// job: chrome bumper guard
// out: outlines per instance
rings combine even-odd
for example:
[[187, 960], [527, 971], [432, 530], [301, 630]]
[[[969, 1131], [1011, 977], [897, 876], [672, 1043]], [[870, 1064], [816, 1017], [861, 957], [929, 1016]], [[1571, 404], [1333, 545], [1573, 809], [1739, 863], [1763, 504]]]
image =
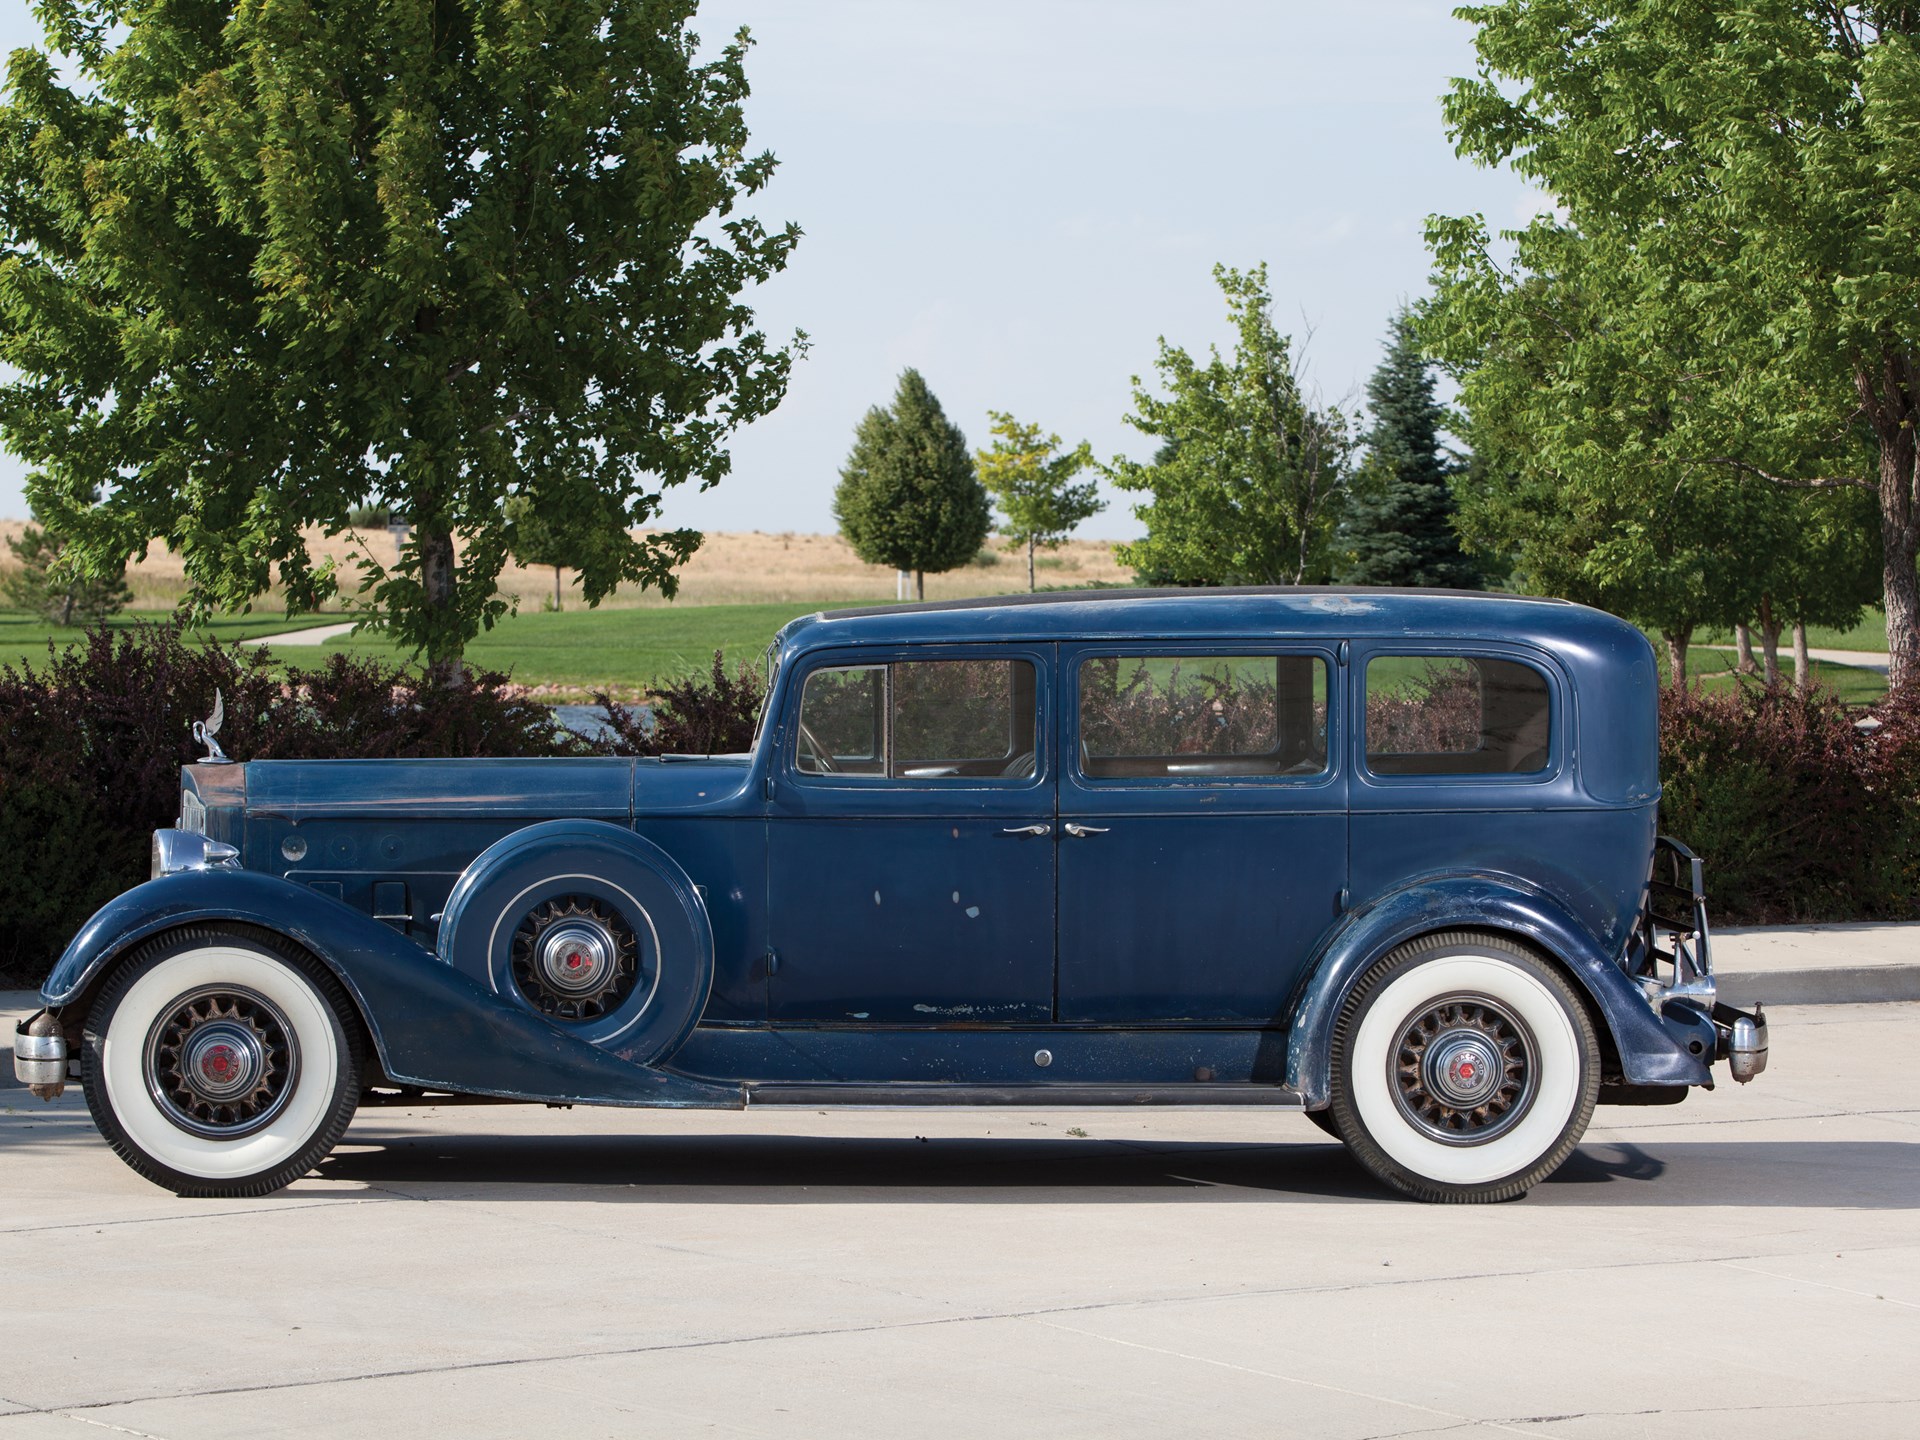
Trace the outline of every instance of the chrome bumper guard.
[[51, 1101], [64, 1091], [68, 1069], [68, 1049], [66, 1039], [57, 1016], [43, 1010], [16, 1025], [13, 1043], [14, 1071], [16, 1080], [38, 1098]]
[[1744, 1084], [1765, 1070], [1768, 1058], [1768, 1036], [1764, 1010], [1758, 1004], [1751, 1015], [1718, 1002], [1712, 969], [1702, 861], [1691, 850], [1669, 836], [1656, 838], [1654, 862], [1638, 934], [1629, 950], [1628, 970], [1657, 1014], [1679, 1001], [1711, 1019], [1718, 1040], [1715, 1059], [1727, 1059], [1733, 1080]]

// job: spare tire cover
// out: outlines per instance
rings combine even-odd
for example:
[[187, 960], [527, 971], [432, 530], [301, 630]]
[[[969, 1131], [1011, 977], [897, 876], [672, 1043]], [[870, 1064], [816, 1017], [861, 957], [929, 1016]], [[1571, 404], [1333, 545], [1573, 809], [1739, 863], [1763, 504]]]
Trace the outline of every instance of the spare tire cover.
[[570, 896], [585, 897], [616, 913], [636, 940], [637, 977], [633, 989], [604, 1014], [576, 1020], [548, 1016], [561, 1029], [639, 1064], [650, 1064], [672, 1053], [684, 1041], [705, 1008], [713, 979], [713, 938], [704, 901], [679, 865], [656, 845], [618, 826], [593, 820], [555, 820], [523, 828], [494, 843], [466, 868], [452, 891], [439, 928], [438, 955], [444, 962], [504, 997], [540, 1013], [513, 975], [514, 934], [543, 904]]

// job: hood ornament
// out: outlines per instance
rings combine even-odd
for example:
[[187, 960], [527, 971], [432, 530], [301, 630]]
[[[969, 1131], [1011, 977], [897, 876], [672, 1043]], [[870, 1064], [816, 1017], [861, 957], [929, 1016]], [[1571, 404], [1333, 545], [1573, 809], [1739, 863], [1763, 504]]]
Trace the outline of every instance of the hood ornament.
[[221, 748], [216, 737], [224, 722], [224, 702], [220, 690], [216, 687], [216, 700], [211, 714], [206, 721], [195, 721], [192, 725], [192, 735], [195, 742], [205, 746], [208, 752], [198, 763], [225, 764], [233, 763]]

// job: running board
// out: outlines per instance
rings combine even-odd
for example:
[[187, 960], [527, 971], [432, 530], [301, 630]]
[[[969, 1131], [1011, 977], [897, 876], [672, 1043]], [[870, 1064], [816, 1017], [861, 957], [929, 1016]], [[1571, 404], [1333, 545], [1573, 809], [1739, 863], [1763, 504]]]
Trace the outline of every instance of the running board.
[[1306, 1109], [1305, 1096], [1286, 1086], [1250, 1083], [1220, 1084], [1192, 1083], [1161, 1087], [1080, 1084], [995, 1086], [908, 1082], [885, 1085], [749, 1082], [745, 1087], [748, 1107], [771, 1106], [821, 1108], [975, 1107], [1028, 1107], [1066, 1109], [1131, 1109], [1160, 1106], [1239, 1108], [1249, 1106], [1298, 1111]]

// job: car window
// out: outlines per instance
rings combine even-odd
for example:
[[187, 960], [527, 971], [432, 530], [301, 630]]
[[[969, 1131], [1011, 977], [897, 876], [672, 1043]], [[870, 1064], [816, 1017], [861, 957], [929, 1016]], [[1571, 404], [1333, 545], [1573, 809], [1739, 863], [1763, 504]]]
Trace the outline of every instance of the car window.
[[1366, 670], [1365, 732], [1368, 769], [1381, 775], [1509, 774], [1539, 772], [1549, 760], [1551, 704], [1546, 676], [1531, 666], [1515, 661], [1480, 657], [1389, 655], [1371, 657]]
[[822, 669], [809, 674], [802, 698], [796, 765], [802, 773], [871, 776], [908, 780], [1027, 778], [1034, 775], [1037, 727], [1035, 667], [1026, 660], [964, 659], [900, 662], [888, 665]]
[[1327, 684], [1325, 662], [1310, 655], [1134, 655], [1089, 657], [1079, 667], [1080, 772], [1090, 778], [1186, 778], [1320, 774], [1327, 769]]

